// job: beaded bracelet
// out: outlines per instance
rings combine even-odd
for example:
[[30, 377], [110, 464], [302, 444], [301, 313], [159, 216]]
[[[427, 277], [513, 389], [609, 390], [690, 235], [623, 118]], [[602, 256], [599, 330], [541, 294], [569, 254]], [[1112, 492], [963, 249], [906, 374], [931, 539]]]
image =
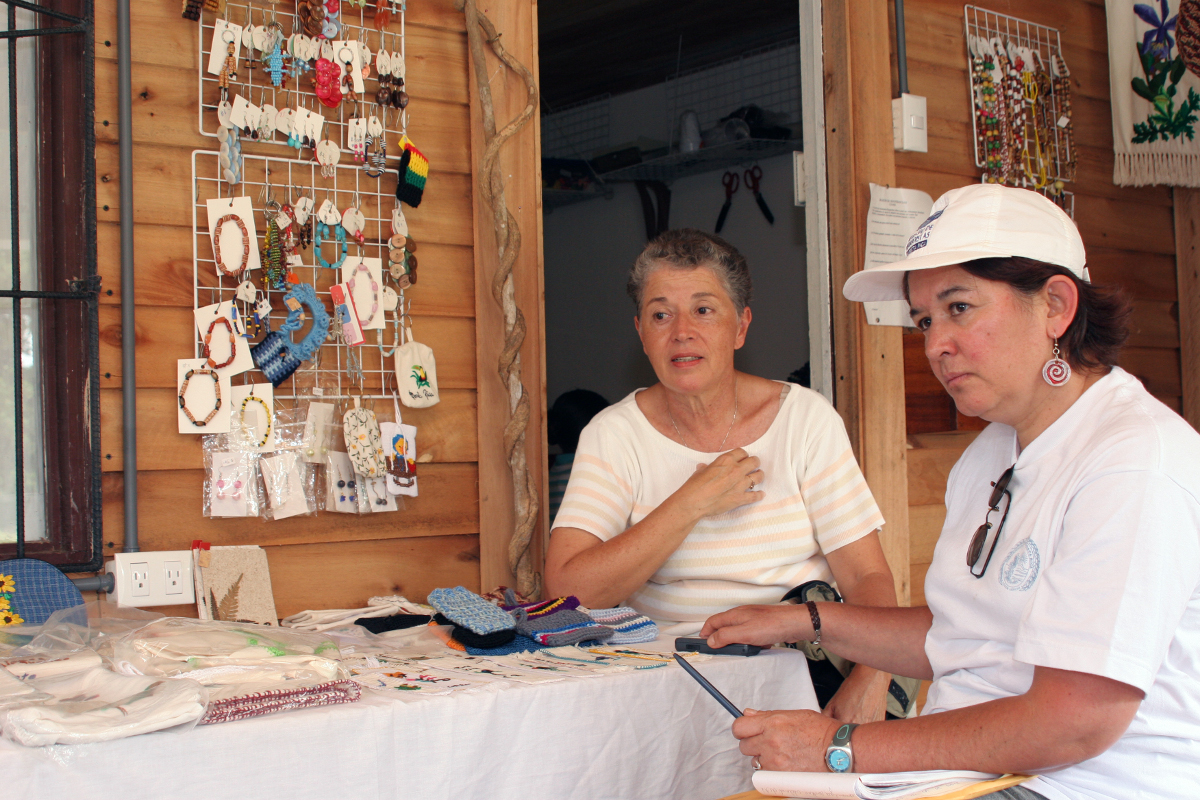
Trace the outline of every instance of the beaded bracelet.
[[[232, 213], [219, 218], [213, 233], [213, 245], [217, 269], [220, 274], [226, 276], [233, 276], [243, 271], [247, 267], [250, 247], [250, 238], [248, 230], [244, 222], [238, 214]], [[223, 225], [228, 222], [235, 222], [242, 236], [243, 250], [240, 264], [237, 269], [231, 270], [226, 267], [222, 259], [220, 242]]]
[[[209, 369], [189, 369], [179, 390], [178, 395], [179, 407], [184, 413], [192, 424], [198, 427], [206, 426], [216, 415], [222, 406], [219, 377], [215, 370]], [[215, 406], [202, 421], [197, 421], [187, 406], [185, 396], [190, 380], [195, 375], [206, 375], [211, 376], [214, 382], [215, 400]]]
[[355, 290], [355, 284], [357, 273], [361, 271], [366, 272], [371, 283], [372, 301], [372, 305], [371, 312], [367, 318], [361, 322], [364, 328], [371, 323], [378, 312], [379, 304], [378, 297], [379, 289], [379, 285], [364, 262], [360, 261], [352, 272], [350, 277], [346, 283], [351, 295], [353, 295]]
[[[229, 319], [223, 315], [218, 315], [210, 324], [204, 339], [202, 356], [207, 360], [208, 367], [213, 370], [219, 370], [232, 364], [237, 354], [236, 339], [234, 331]], [[211, 355], [211, 341], [214, 330], [218, 324], [223, 324], [227, 329], [229, 336], [230, 352], [228, 358], [222, 363], [215, 363]]]
[[254, 401], [260, 404], [265, 412], [267, 421], [266, 430], [261, 439], [257, 442], [256, 447], [261, 448], [266, 444], [271, 434], [273, 424], [271, 411], [265, 400], [252, 394], [245, 397], [242, 401], [240, 411], [240, 422], [241, 430], [243, 434], [249, 442], [254, 443], [253, 437], [248, 434], [245, 417], [248, 403]]
[[339, 225], [335, 226], [336, 241], [340, 246], [340, 256], [337, 261], [331, 264], [324, 259], [321, 250], [322, 243], [330, 234], [330, 226], [323, 222], [318, 222], [314, 239], [314, 251], [318, 267], [333, 269], [339, 269], [347, 258], [348, 248], [344, 229]]

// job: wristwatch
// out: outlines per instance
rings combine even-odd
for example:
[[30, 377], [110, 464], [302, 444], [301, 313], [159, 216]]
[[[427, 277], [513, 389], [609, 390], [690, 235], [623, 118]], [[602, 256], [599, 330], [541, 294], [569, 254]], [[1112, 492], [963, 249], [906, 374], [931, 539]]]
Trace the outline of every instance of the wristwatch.
[[851, 733], [858, 725], [850, 722], [839, 727], [826, 751], [826, 765], [831, 772], [838, 773], [844, 773], [851, 772], [853, 768], [853, 756], [851, 746]]

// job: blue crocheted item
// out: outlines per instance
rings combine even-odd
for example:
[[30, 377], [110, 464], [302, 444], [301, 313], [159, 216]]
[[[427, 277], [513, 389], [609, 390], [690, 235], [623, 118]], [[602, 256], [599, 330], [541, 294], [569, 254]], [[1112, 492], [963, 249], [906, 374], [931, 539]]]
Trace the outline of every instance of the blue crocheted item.
[[25, 558], [0, 561], [0, 596], [8, 600], [8, 608], [2, 613], [19, 615], [22, 625], [42, 625], [55, 611], [78, 607], [78, 614], [68, 615], [64, 621], [87, 626], [87, 616], [82, 595], [72, 582], [57, 568], [41, 560]]
[[280, 325], [280, 332], [289, 334], [287, 346], [293, 356], [300, 361], [312, 359], [327, 338], [329, 329], [329, 317], [322, 301], [317, 299], [314, 287], [310, 284], [300, 283], [285, 295], [285, 303], [290, 299], [298, 301], [309, 310], [312, 318], [312, 327], [301, 343], [295, 344], [290, 341], [290, 334], [302, 327], [301, 310], [290, 310], [286, 320]]
[[272, 384], [276, 388], [289, 378], [302, 363], [293, 356], [289, 348], [290, 340], [278, 331], [272, 331], [260, 342], [251, 348], [252, 359], [255, 365]]
[[515, 622], [511, 615], [462, 586], [451, 589], [437, 588], [429, 594], [428, 603], [457, 625], [467, 628], [476, 634], [483, 635], [505, 630], [515, 630]]
[[525, 636], [517, 634], [513, 640], [507, 644], [493, 648], [482, 648], [465, 646], [468, 654], [486, 656], [503, 655], [547, 649], [546, 647]]

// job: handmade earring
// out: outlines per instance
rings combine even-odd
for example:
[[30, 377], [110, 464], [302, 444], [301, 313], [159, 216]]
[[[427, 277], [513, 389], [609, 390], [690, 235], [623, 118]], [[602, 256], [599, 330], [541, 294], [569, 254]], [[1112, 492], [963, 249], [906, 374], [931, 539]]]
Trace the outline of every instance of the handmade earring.
[[1061, 387], [1069, 381], [1072, 371], [1068, 362], [1062, 359], [1057, 340], [1055, 337], [1052, 358], [1045, 363], [1042, 372], [1042, 376], [1046, 383], [1053, 387]]

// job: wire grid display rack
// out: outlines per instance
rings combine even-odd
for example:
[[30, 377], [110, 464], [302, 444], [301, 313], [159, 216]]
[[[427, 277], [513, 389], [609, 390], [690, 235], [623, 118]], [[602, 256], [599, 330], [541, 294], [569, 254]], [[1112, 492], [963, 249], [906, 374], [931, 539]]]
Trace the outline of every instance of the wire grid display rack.
[[680, 115], [689, 110], [697, 113], [702, 131], [712, 128], [722, 119], [741, 107], [752, 104], [779, 115], [783, 124], [798, 124], [801, 119], [799, 47], [798, 38], [789, 41], [752, 50], [730, 59], [684, 72], [666, 82], [668, 129], [677, 138]]
[[[259, 107], [268, 102], [279, 110], [301, 106], [325, 116], [324, 138], [335, 141], [344, 152], [350, 152], [347, 142], [348, 122], [357, 112], [366, 117], [374, 112], [383, 124], [386, 134], [393, 143], [407, 130], [408, 110], [376, 108], [374, 99], [378, 86], [378, 76], [373, 64], [357, 106], [343, 101], [335, 110], [324, 106], [310, 88], [301, 89], [297, 84], [309, 83], [311, 72], [299, 78], [288, 77], [286, 89], [273, 86], [260, 59], [257, 69], [250, 68], [243, 48], [238, 65], [238, 80], [229, 82], [228, 95], [230, 102], [239, 94]], [[216, 21], [220, 18], [239, 25], [266, 25], [278, 20], [286, 32], [300, 32], [299, 24], [293, 14], [276, 12], [282, 7], [277, 3], [235, 2], [229, 0], [222, 16], [204, 10], [198, 29], [198, 84], [198, 124], [201, 135], [216, 137], [219, 126], [217, 110], [221, 92], [217, 76], [207, 72]], [[398, 4], [399, 29], [376, 30], [365, 16], [363, 8], [352, 11], [350, 2], [342, 2], [340, 20], [342, 24], [341, 39], [365, 42], [371, 49], [373, 59], [381, 48], [405, 56], [404, 3]], [[255, 142], [289, 147], [287, 138], [276, 131], [270, 139], [259, 139]], [[397, 149], [389, 153], [388, 158], [398, 160], [401, 152]]]
[[[245, 272], [233, 277], [218, 276], [207, 221], [207, 200], [248, 196], [254, 208], [255, 229], [260, 235], [266, 228], [264, 201], [273, 195], [281, 204], [311, 194], [318, 206], [328, 197], [341, 211], [355, 203], [365, 216], [364, 245], [360, 246], [351, 240], [345, 264], [352, 266], [358, 256], [382, 258], [384, 285], [389, 281], [387, 241], [390, 236], [391, 210], [395, 204], [395, 172], [376, 180], [352, 164], [338, 164], [335, 178], [324, 178], [316, 162], [245, 154], [242, 181], [232, 191], [222, 178], [218, 152], [197, 150], [192, 153], [193, 195], [193, 280], [195, 308], [234, 300], [238, 284], [253, 277]], [[406, 303], [403, 290], [395, 287], [400, 300], [383, 331], [364, 331], [365, 343], [351, 348], [330, 334], [313, 362], [303, 366], [275, 390], [275, 398], [295, 400], [321, 394], [322, 399], [346, 400], [352, 397], [387, 399], [389, 386], [395, 389], [390, 359], [384, 357], [385, 348], [390, 350], [398, 335], [399, 315]], [[330, 297], [330, 286], [341, 281], [341, 270], [317, 267], [312, 247], [297, 251], [305, 265], [292, 268], [298, 277], [314, 286], [319, 301]], [[259, 281], [272, 305], [271, 328], [276, 328], [286, 314], [281, 297], [287, 290], [272, 290]], [[242, 383], [261, 383], [268, 379], [254, 369], [239, 376]], [[329, 264], [338, 259], [334, 242], [326, 242], [323, 254]], [[195, 358], [202, 352], [202, 338], [196, 334]], [[295, 335], [297, 339], [307, 331], [307, 326]], [[339, 327], [331, 314], [331, 328]], [[386, 314], [381, 303], [379, 313]]]
[[554, 110], [541, 117], [542, 152], [544, 157], [557, 158], [590, 159], [596, 152], [608, 147], [610, 141], [611, 95], [606, 94]]
[[[1027, 48], [1035, 55], [1041, 69], [1049, 71], [1054, 62], [1064, 66], [1059, 29], [1035, 23], [968, 4], [964, 6], [964, 21], [967, 44], [968, 74], [973, 74], [970, 44], [973, 40], [997, 41], [1006, 47], [1011, 43], [1020, 48]], [[1050, 166], [1046, 181], [1073, 181], [1075, 177], [1073, 145], [1065, 125], [1059, 125], [1069, 107], [1069, 99], [1060, 97], [1055, 82], [1050, 80], [1048, 96], [1039, 98], [1034, 114], [1043, 114], [1048, 122], [1041, 129], [1053, 132], [1053, 142], [1041, 142], [1029, 134], [1039, 126], [1027, 124], [1025, 134], [1025, 148], [1032, 153], [1039, 149], [1048, 154]], [[971, 81], [972, 129], [976, 167], [986, 166], [986, 154], [980, 144], [979, 104], [974, 94], [980, 89]], [[1060, 198], [1053, 198], [1073, 216], [1073, 193], [1062, 190]], [[1023, 177], [1021, 184], [1027, 188], [1046, 189]]]

